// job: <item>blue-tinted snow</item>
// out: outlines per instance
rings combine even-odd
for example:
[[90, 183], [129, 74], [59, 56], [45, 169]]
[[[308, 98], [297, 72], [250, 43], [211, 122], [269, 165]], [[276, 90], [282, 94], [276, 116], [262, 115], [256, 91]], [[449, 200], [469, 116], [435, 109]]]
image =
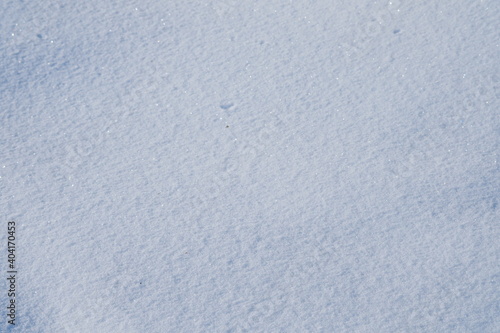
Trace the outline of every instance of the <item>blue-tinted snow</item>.
[[[15, 220], [18, 224], [18, 332], [500, 332], [499, 270], [499, 61], [500, 2], [496, 1], [260, 1], [82, 1], [45, 1], [3, 1], [0, 5], [0, 158], [1, 221]], [[6, 254], [6, 230], [0, 236]]]

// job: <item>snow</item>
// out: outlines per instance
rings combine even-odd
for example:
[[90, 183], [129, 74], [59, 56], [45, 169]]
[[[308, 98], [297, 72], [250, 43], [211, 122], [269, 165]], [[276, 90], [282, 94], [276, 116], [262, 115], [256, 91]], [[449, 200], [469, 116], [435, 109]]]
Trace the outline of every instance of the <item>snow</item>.
[[139, 2], [105, 1], [4, 1], [0, 4], [0, 170], [2, 263], [7, 262], [7, 221], [17, 221], [18, 304], [16, 326], [7, 324], [6, 268], [2, 265], [2, 331], [37, 332], [500, 332], [499, 243], [499, 56], [500, 2], [492, 0], [436, 1], [325, 1], [148, 0]]

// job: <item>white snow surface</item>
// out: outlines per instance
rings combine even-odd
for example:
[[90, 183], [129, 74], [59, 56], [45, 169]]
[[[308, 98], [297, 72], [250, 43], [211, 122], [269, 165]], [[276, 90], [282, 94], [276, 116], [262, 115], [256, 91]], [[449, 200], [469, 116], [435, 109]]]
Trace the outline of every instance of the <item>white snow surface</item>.
[[[1, 332], [325, 332], [500, 332], [499, 99], [500, 0], [367, 1], [247, 0], [39, 1], [4, 0], [0, 4], [0, 200], [2, 256]], [[17, 222], [18, 305], [16, 327], [6, 324], [7, 220]]]

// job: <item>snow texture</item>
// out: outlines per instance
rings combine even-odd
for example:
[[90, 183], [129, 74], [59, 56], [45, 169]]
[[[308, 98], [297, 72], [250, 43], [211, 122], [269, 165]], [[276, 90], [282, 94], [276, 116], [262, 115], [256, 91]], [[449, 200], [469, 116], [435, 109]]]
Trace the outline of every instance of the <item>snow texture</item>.
[[[84, 1], [5, 1], [0, 2], [0, 163], [2, 278], [2, 332], [327, 332], [500, 332], [499, 95], [500, 2], [495, 0], [285, 1], [206, 0]], [[18, 311], [16, 327], [6, 324], [7, 221], [12, 219], [18, 223]]]

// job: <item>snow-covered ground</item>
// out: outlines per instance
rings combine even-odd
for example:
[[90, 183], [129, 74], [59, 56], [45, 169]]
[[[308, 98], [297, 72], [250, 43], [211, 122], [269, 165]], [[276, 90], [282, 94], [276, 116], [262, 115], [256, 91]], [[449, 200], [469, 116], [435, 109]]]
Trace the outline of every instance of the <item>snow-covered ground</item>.
[[[0, 1], [0, 158], [1, 284], [2, 332], [201, 332], [500, 332], [499, 132], [500, 2], [495, 0], [361, 1], [266, 0], [24, 1]], [[7, 325], [7, 221], [17, 222], [17, 326]]]

